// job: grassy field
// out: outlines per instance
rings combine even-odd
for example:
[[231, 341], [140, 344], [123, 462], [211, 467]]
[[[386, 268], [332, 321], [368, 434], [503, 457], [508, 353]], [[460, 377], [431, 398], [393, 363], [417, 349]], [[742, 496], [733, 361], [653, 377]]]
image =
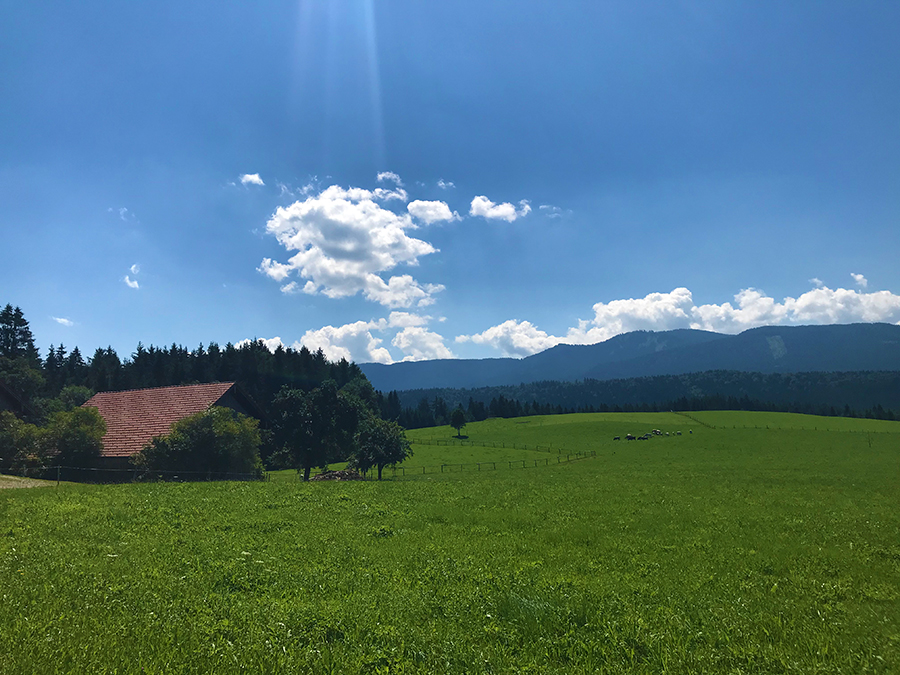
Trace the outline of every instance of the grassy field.
[[[596, 451], [596, 458], [538, 468], [437, 474], [382, 481], [304, 484], [299, 482], [85, 486], [0, 491], [0, 673], [250, 673], [898, 673], [900, 665], [900, 424], [844, 419], [829, 432], [825, 418], [772, 414], [696, 413], [710, 428], [678, 415], [578, 415], [490, 421], [465, 427], [470, 441]], [[548, 451], [416, 444], [412, 461], [445, 463], [473, 451], [486, 459], [504, 452]], [[643, 442], [614, 442], [611, 437], [653, 429], [685, 433]], [[446, 428], [411, 431], [413, 440], [444, 441], [456, 432]]]

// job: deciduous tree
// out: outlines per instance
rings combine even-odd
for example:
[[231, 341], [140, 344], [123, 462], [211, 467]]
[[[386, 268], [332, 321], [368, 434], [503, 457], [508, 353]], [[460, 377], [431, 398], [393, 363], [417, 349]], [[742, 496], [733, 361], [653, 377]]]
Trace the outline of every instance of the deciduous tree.
[[334, 380], [327, 380], [308, 393], [285, 386], [273, 400], [274, 417], [273, 424], [276, 445], [290, 456], [293, 464], [298, 471], [303, 471], [303, 480], [309, 480], [312, 467], [346, 459], [353, 450], [353, 440], [360, 414], [359, 406], [349, 397], [341, 395]]
[[351, 463], [364, 472], [376, 466], [378, 473], [378, 480], [381, 480], [383, 468], [397, 464], [413, 454], [405, 434], [405, 430], [393, 421], [384, 420], [373, 416], [369, 416], [361, 422], [356, 438], [356, 449]]

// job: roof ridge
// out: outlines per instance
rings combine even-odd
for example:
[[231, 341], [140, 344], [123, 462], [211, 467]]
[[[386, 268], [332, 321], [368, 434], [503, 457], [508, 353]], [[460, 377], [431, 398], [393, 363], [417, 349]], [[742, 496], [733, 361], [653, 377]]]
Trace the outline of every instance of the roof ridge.
[[118, 394], [134, 392], [152, 391], [164, 389], [186, 388], [191, 387], [207, 386], [217, 384], [225, 384], [234, 385], [238, 383], [235, 381], [215, 381], [217, 382], [199, 383], [184, 385], [166, 385], [154, 387], [146, 387], [130, 389], [101, 391], [94, 394], [94, 396], [105, 394]]

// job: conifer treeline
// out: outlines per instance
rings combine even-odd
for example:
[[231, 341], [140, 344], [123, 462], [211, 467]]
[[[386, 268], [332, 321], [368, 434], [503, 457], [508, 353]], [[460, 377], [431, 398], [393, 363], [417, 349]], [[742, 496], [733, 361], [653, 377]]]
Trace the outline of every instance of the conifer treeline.
[[393, 419], [410, 428], [447, 423], [449, 411], [460, 405], [471, 422], [491, 417], [507, 417], [576, 412], [648, 412], [673, 410], [745, 410], [795, 412], [831, 416], [864, 417], [882, 419], [900, 419], [900, 372], [885, 371], [767, 374], [730, 371], [707, 371], [682, 375], [646, 377], [617, 380], [587, 380], [576, 382], [545, 381], [526, 384], [472, 389], [436, 389], [393, 392], [387, 397], [394, 401]]
[[7, 305], [0, 313], [0, 379], [33, 410], [40, 414], [42, 400], [57, 399], [65, 388], [84, 387], [94, 392], [122, 390], [219, 381], [234, 381], [265, 410], [283, 385], [307, 391], [332, 378], [340, 388], [356, 380], [355, 393], [363, 399], [376, 403], [375, 393], [357, 365], [344, 360], [330, 362], [321, 350], [313, 352], [304, 347], [298, 350], [280, 347], [272, 353], [262, 341], [249, 341], [237, 346], [229, 343], [222, 347], [214, 343], [191, 350], [175, 344], [170, 347], [146, 347], [140, 343], [131, 355], [122, 359], [112, 347], [97, 348], [92, 356], [85, 358], [77, 347], [69, 351], [64, 345], [50, 346], [46, 358], [41, 359], [28, 324], [20, 309]]

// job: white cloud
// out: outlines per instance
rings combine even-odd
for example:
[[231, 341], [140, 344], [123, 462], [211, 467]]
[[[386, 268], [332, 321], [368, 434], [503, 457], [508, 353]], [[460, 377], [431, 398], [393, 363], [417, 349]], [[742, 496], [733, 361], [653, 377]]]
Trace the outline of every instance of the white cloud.
[[69, 319], [65, 318], [57, 317], [51, 317], [54, 321], [64, 326], [69, 327], [74, 326], [74, 322]]
[[606, 303], [600, 302], [593, 305], [594, 319], [579, 321], [578, 326], [569, 329], [564, 342], [574, 344], [591, 344], [602, 341], [621, 333], [637, 330], [666, 330], [688, 327], [693, 305], [691, 292], [685, 288], [677, 288], [669, 293], [652, 293], [642, 298], [636, 298], [616, 300]]
[[407, 210], [411, 215], [429, 225], [435, 222], [446, 221], [460, 220], [460, 216], [456, 212], [452, 212], [447, 204], [441, 201], [428, 201], [417, 200], [410, 202], [407, 206]]
[[371, 331], [379, 329], [382, 324], [375, 322], [356, 321], [358, 322], [336, 327], [330, 325], [316, 330], [308, 330], [298, 343], [313, 351], [321, 349], [330, 360], [337, 360], [344, 358], [350, 361], [354, 360], [366, 362], [392, 363], [393, 359], [387, 349], [379, 346], [382, 340], [373, 336]]
[[512, 222], [530, 213], [531, 207], [527, 200], [520, 200], [518, 210], [512, 203], [506, 203], [496, 204], [484, 196], [476, 196], [471, 203], [469, 215], [476, 216], [481, 216], [488, 219], [497, 219]]
[[888, 290], [868, 293], [845, 289], [831, 289], [824, 287], [807, 292], [796, 299], [786, 297], [785, 302], [791, 321], [797, 323], [827, 324], [836, 323], [871, 322], [888, 322], [900, 324], [900, 295], [891, 294]]
[[438, 187], [445, 190], [448, 189], [452, 189], [456, 187], [454, 183], [450, 181], [444, 181], [443, 179], [439, 179], [437, 183]]
[[456, 338], [456, 342], [461, 343], [470, 341], [476, 344], [488, 345], [499, 350], [506, 356], [527, 356], [549, 348], [561, 342], [561, 338], [549, 335], [544, 331], [538, 329], [528, 321], [508, 320], [481, 333], [472, 335], [461, 335]]
[[709, 330], [725, 333], [737, 333], [747, 329], [767, 325], [829, 324], [863, 322], [888, 322], [900, 325], [900, 296], [887, 291], [867, 292], [849, 289], [830, 289], [822, 285], [795, 298], [787, 296], [781, 303], [756, 288], [743, 289], [734, 296], [734, 303], [695, 305], [690, 290], [679, 287], [668, 293], [651, 293], [644, 297], [596, 303], [593, 307], [594, 317], [568, 329], [566, 336], [553, 336], [525, 321], [509, 320], [475, 335], [463, 335], [456, 338], [457, 342], [470, 342], [492, 346], [507, 355], [524, 356], [549, 348], [559, 343], [578, 344], [593, 344], [626, 332], [641, 330], [661, 331], [682, 328]]
[[137, 264], [133, 264], [130, 268], [131, 273], [135, 275], [137, 275], [138, 274], [140, 270], [140, 266]]
[[435, 359], [451, 359], [456, 357], [445, 345], [443, 337], [420, 326], [411, 326], [403, 329], [393, 338], [391, 344], [399, 348], [405, 354], [403, 361], [417, 361]]
[[386, 282], [380, 277], [374, 274], [369, 274], [366, 279], [366, 286], [364, 292], [365, 298], [391, 308], [409, 307], [413, 305], [424, 307], [434, 303], [433, 294], [442, 291], [445, 287], [439, 284], [429, 284], [421, 285], [409, 275], [393, 276]]
[[426, 325], [431, 318], [430, 316], [422, 316], [406, 312], [395, 311], [390, 313], [387, 326], [402, 328]]
[[274, 353], [278, 347], [287, 348], [288, 346], [284, 344], [280, 337], [276, 336], [276, 337], [266, 339], [258, 338], [254, 340], [246, 339], [240, 341], [235, 344], [235, 347], [239, 349], [255, 341], [261, 341], [268, 350]]
[[123, 280], [129, 287], [135, 289], [139, 289], [139, 284], [137, 280], [131, 280], [130, 276], [126, 275]]
[[416, 265], [419, 257], [437, 252], [436, 248], [426, 241], [409, 236], [408, 232], [417, 228], [410, 214], [397, 214], [379, 205], [375, 199], [395, 199], [396, 191], [374, 190], [331, 186], [320, 193], [276, 210], [267, 224], [267, 230], [289, 251], [297, 251], [285, 264], [265, 257], [258, 270], [278, 282], [284, 282], [293, 272], [308, 280], [303, 290], [308, 293], [321, 293], [331, 298], [347, 297], [363, 292], [367, 298], [393, 308], [430, 305], [432, 294], [444, 288], [438, 285], [420, 284], [409, 275], [392, 276], [386, 281], [379, 275], [401, 264]]
[[851, 276], [854, 280], [857, 285], [861, 288], [867, 288], [868, 282], [864, 275], [859, 273], [851, 273]]
[[[307, 331], [302, 338], [291, 345], [294, 350], [304, 346], [313, 351], [321, 349], [330, 360], [344, 359], [360, 362], [394, 363], [394, 359], [388, 349], [382, 346], [383, 339], [373, 334], [397, 331], [392, 344], [403, 352], [405, 360], [420, 360], [430, 358], [454, 358], [453, 354], [444, 344], [444, 337], [423, 328], [433, 317], [395, 310], [388, 318], [366, 321], [359, 321], [336, 327], [330, 325]], [[279, 336], [261, 340], [271, 352], [279, 346], [288, 347]], [[236, 343], [238, 348], [251, 341], [246, 339]]]
[[540, 213], [551, 219], [558, 219], [571, 215], [572, 211], [563, 209], [554, 205], [542, 204], [539, 208]]
[[[730, 333], [739, 332], [748, 328], [766, 325], [775, 325], [789, 319], [789, 309], [786, 303], [777, 303], [773, 298], [766, 296], [763, 292], [753, 288], [742, 290], [734, 296], [737, 308], [728, 302], [719, 305], [711, 304], [691, 308], [692, 321], [689, 327], [699, 329]], [[786, 302], [792, 299], [787, 298]]]
[[240, 181], [242, 185], [246, 185], [250, 184], [260, 186], [264, 186], [265, 184], [258, 173], [253, 174], [244, 174], [240, 176]]
[[393, 172], [389, 171], [377, 173], [376, 179], [378, 182], [382, 182], [389, 181], [393, 182], [399, 187], [403, 187], [403, 183], [399, 175]]
[[128, 208], [124, 207], [114, 209], [113, 207], [110, 207], [106, 210], [110, 213], [118, 213], [120, 219], [124, 222], [128, 221], [129, 217], [134, 217], [129, 212]]
[[813, 284], [815, 287], [820, 288], [824, 286], [824, 282], [818, 278], [816, 277], [812, 277], [814, 278], [809, 279], [809, 283]]
[[393, 189], [377, 188], [371, 192], [374, 198], [380, 201], [385, 201], [398, 200], [404, 202], [408, 201], [408, 193], [402, 188], [398, 187]]

